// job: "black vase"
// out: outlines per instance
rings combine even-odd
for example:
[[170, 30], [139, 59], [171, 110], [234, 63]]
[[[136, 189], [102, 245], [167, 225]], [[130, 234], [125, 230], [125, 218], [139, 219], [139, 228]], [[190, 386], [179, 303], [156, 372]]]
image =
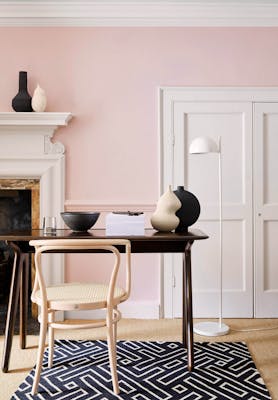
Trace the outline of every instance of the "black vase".
[[19, 90], [17, 94], [13, 99], [12, 101], [12, 105], [13, 109], [17, 112], [30, 112], [34, 110], [32, 110], [31, 101], [32, 99], [28, 92], [27, 87], [27, 72], [25, 71], [20, 71], [19, 74]]
[[195, 195], [190, 192], [185, 190], [183, 186], [178, 186], [174, 192], [182, 204], [181, 208], [176, 212], [176, 216], [181, 220], [178, 226], [175, 231], [178, 232], [187, 232], [189, 226], [190, 226], [196, 222], [200, 214], [200, 204], [198, 200]]

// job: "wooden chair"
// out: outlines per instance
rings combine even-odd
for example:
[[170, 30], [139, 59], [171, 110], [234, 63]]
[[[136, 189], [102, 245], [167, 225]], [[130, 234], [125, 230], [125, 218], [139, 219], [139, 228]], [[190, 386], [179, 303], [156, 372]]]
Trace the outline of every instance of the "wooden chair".
[[[53, 362], [54, 334], [54, 329], [71, 329], [90, 328], [107, 326], [107, 337], [110, 367], [112, 378], [114, 394], [119, 394], [119, 389], [116, 365], [116, 326], [122, 314], [116, 307], [128, 298], [130, 293], [130, 241], [123, 239], [47, 239], [45, 240], [34, 240], [30, 241], [30, 245], [35, 247], [35, 263], [36, 273], [33, 291], [30, 299], [40, 307], [40, 313], [39, 317], [40, 327], [39, 343], [35, 373], [32, 389], [32, 395], [36, 395], [40, 378], [47, 331], [49, 331], [49, 353], [48, 366], [51, 367]], [[46, 287], [43, 276], [42, 265], [41, 261], [42, 257], [42, 253], [51, 252], [89, 252], [93, 251], [108, 252], [113, 255], [113, 267], [111, 273], [109, 282], [105, 284], [83, 283], [67, 283], [54, 286]], [[86, 310], [94, 310], [96, 309], [106, 309], [106, 318], [92, 322], [83, 321], [85, 323], [72, 324], [61, 322], [55, 322], [55, 311]], [[126, 277], [125, 288], [116, 286], [118, 273], [121, 262], [121, 256], [119, 250], [116, 246], [121, 246], [125, 255], [125, 269]]]

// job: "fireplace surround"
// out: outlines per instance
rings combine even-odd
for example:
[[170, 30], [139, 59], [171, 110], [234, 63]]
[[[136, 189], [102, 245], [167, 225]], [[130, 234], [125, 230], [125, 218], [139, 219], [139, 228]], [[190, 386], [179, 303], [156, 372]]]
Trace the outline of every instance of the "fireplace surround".
[[[66, 126], [72, 117], [71, 113], [35, 113], [31, 112], [21, 113], [8, 112], [4, 113], [0, 113], [0, 184], [8, 183], [8, 188], [17, 187], [27, 182], [37, 181], [39, 187], [37, 191], [38, 198], [33, 197], [33, 202], [35, 201], [38, 205], [36, 213], [36, 222], [32, 222], [33, 227], [37, 227], [41, 226], [43, 216], [49, 215], [56, 216], [58, 227], [62, 227], [62, 221], [60, 217], [60, 212], [64, 210], [65, 192], [65, 149], [62, 143], [58, 142], [52, 142], [52, 138], [56, 130], [62, 126]], [[57, 254], [55, 261], [55, 269], [46, 268], [47, 273], [46, 280], [48, 284], [54, 284], [64, 281], [64, 263], [62, 254]]]

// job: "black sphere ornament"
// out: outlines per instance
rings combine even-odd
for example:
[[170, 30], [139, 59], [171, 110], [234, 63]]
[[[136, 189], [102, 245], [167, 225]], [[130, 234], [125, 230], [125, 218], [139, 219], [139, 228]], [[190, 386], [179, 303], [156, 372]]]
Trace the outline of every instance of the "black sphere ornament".
[[181, 220], [179, 224], [175, 231], [178, 232], [187, 232], [189, 226], [193, 225], [197, 220], [200, 214], [200, 204], [198, 200], [195, 195], [190, 192], [185, 190], [183, 186], [178, 186], [174, 192], [182, 204], [181, 208], [176, 212], [176, 216]]
[[31, 101], [32, 99], [28, 92], [27, 87], [27, 72], [25, 71], [20, 71], [19, 74], [19, 90], [16, 96], [13, 98], [12, 103], [12, 108], [17, 112], [32, 112], [33, 110], [31, 105]]

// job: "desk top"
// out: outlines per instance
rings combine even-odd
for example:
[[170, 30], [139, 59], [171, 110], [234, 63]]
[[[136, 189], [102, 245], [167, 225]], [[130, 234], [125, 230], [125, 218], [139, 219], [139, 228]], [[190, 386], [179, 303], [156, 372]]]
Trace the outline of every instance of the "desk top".
[[93, 229], [86, 232], [74, 232], [69, 229], [57, 229], [56, 235], [45, 235], [41, 229], [23, 230], [15, 230], [11, 231], [2, 229], [0, 232], [0, 240], [15, 241], [28, 241], [36, 239], [71, 238], [90, 238], [94, 239], [118, 237], [134, 240], [149, 241], [147, 240], [156, 241], [162, 241], [160, 240], [171, 241], [198, 240], [209, 238], [206, 234], [197, 229], [192, 229], [187, 232], [161, 232], [151, 229], [145, 229], [144, 235], [115, 235], [111, 236], [106, 235], [105, 229]]
[[94, 239], [123, 238], [131, 240], [131, 248], [132, 252], [146, 253], [157, 252], [183, 252], [186, 244], [197, 240], [208, 239], [207, 235], [201, 231], [196, 229], [192, 229], [187, 232], [158, 232], [152, 229], [145, 229], [144, 235], [127, 235], [107, 236], [105, 229], [93, 229], [86, 232], [74, 232], [69, 229], [57, 229], [56, 235], [44, 235], [43, 230], [33, 229], [35, 230], [17, 231], [0, 230], [0, 240], [10, 242], [21, 242], [22, 246], [26, 246], [30, 240], [40, 239], [67, 238]]

